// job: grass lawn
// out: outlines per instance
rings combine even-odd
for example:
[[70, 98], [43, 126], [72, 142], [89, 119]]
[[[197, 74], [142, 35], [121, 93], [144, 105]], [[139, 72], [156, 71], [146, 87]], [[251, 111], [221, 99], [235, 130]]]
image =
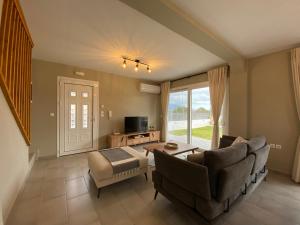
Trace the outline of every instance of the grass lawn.
[[[211, 140], [212, 132], [212, 126], [203, 126], [205, 127], [196, 128], [192, 129], [192, 136], [202, 138], [207, 140]], [[178, 130], [174, 130], [169, 132], [173, 135], [180, 136], [186, 135], [187, 133], [187, 129], [180, 129]], [[222, 133], [221, 129], [220, 132], [221, 133]]]

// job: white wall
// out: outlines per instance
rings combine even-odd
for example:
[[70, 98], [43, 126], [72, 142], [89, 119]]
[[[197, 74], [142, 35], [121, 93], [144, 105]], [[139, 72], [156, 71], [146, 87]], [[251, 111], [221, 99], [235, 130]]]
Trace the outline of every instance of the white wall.
[[28, 147], [19, 129], [4, 97], [2, 90], [0, 92], [0, 158], [0, 198], [1, 200], [0, 205], [2, 205], [2, 212], [4, 220], [5, 221], [18, 194], [22, 187], [28, 171], [29, 166], [28, 159]]

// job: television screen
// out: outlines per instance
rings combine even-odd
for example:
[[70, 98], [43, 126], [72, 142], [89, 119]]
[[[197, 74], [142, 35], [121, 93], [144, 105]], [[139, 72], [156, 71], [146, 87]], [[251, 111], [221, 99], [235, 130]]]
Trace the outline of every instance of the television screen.
[[125, 133], [142, 132], [144, 132], [148, 130], [148, 117], [125, 117]]

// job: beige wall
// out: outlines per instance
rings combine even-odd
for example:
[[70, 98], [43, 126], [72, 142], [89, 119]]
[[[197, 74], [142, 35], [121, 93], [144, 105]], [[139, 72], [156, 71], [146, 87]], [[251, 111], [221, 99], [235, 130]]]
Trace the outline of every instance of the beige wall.
[[[33, 60], [33, 84], [32, 137], [32, 150], [39, 150], [39, 156], [55, 156], [57, 152], [57, 120], [56, 116], [57, 106], [57, 77], [62, 76], [99, 81], [99, 106], [104, 105], [105, 117], [100, 118], [100, 127], [99, 132], [100, 148], [107, 147], [106, 143], [107, 135], [111, 133], [115, 130], [124, 131], [123, 122], [125, 116], [148, 116], [149, 120], [149, 125], [153, 125], [159, 129], [160, 107], [160, 95], [141, 93], [139, 89], [140, 80], [85, 69], [79, 70], [85, 72], [85, 76], [81, 77], [72, 75], [76, 67], [60, 64], [38, 60]], [[109, 121], [107, 111], [112, 110], [113, 117]], [[49, 112], [55, 112], [55, 117], [50, 117]]]
[[291, 172], [296, 144], [299, 131], [299, 121], [297, 117], [293, 91], [290, 64], [290, 51], [283, 51], [249, 60], [249, 136], [253, 136], [259, 134], [265, 134], [270, 143], [282, 144], [282, 150], [274, 149], [271, 150], [268, 162], [269, 167], [274, 170], [279, 171], [283, 173], [290, 174]]
[[248, 137], [248, 76], [247, 65], [245, 60], [237, 59], [229, 62], [230, 67], [229, 90], [229, 118], [228, 131], [229, 135], [238, 136], [243, 136]]

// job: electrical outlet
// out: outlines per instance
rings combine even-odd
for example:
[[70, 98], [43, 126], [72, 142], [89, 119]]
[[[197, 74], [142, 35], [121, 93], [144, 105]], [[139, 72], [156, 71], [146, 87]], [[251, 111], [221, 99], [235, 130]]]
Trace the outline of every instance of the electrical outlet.
[[275, 149], [276, 146], [274, 146], [276, 145], [271, 143], [270, 146], [271, 149]]
[[282, 149], [282, 146], [278, 144], [276, 144], [275, 148], [276, 146], [276, 149]]

